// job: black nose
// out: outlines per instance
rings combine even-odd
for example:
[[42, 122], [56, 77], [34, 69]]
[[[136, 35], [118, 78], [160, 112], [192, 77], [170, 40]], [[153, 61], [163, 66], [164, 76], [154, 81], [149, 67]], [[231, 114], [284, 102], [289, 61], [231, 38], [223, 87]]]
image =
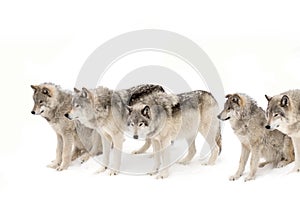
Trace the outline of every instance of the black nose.
[[31, 114], [35, 115], [35, 111], [31, 111]]
[[216, 117], [219, 119], [221, 119], [221, 116], [219, 115]]
[[133, 137], [134, 139], [138, 139], [138, 135], [134, 135]]
[[266, 125], [265, 128], [267, 129], [271, 129], [270, 125]]
[[69, 114], [67, 112], [64, 116], [69, 119]]

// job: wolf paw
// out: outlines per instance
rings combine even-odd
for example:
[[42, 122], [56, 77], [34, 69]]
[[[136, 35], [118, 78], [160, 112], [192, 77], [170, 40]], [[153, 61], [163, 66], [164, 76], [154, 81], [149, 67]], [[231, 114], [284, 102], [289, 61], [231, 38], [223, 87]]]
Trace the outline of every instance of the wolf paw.
[[207, 162], [205, 163], [201, 163], [202, 166], [211, 166], [215, 165], [215, 162]]
[[238, 180], [241, 176], [242, 175], [232, 175], [234, 176], [230, 176], [229, 179], [230, 181], [234, 181]]
[[157, 174], [157, 172], [151, 172], [147, 173], [148, 175], [153, 176]]
[[188, 161], [182, 160], [178, 162], [179, 164], [183, 165], [187, 165], [191, 162]]
[[167, 173], [161, 173], [157, 175], [156, 178], [157, 179], [164, 179], [168, 177], [170, 175]]
[[247, 176], [246, 178], [245, 176], [244, 182], [250, 181], [255, 179], [255, 177], [253, 176]]
[[292, 171], [293, 172], [300, 172], [300, 168], [299, 167], [295, 167]]
[[58, 168], [60, 164], [59, 164], [54, 161], [53, 161], [48, 165], [47, 166], [48, 168], [57, 169]]
[[55, 169], [58, 171], [62, 171], [66, 169], [67, 169], [68, 166], [66, 165], [61, 165]]
[[130, 153], [132, 154], [139, 154], [144, 153], [138, 150], [135, 150]]
[[74, 154], [71, 159], [71, 161], [73, 161], [77, 159], [80, 155], [78, 154]]
[[156, 169], [154, 169], [154, 171], [147, 173], [148, 175], [152, 176], [157, 174], [158, 172], [158, 168]]
[[265, 167], [268, 163], [269, 162], [264, 162], [259, 164], [259, 168], [261, 168]]
[[82, 164], [88, 161], [89, 157], [88, 155], [80, 158], [80, 163]]
[[95, 173], [96, 174], [98, 174], [106, 171], [107, 167], [102, 167], [98, 169]]
[[280, 168], [285, 167], [288, 163], [288, 161], [280, 161], [276, 167], [276, 168]]
[[111, 170], [109, 173], [110, 176], [114, 176], [118, 175], [119, 172], [114, 170]]

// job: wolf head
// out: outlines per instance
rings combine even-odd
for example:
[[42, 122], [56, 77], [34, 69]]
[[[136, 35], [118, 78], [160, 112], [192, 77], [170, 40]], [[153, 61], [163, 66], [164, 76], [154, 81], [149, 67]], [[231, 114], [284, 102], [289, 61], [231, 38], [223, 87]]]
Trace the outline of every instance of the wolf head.
[[88, 121], [94, 118], [94, 96], [92, 92], [85, 88], [82, 88], [82, 91], [79, 90], [75, 88], [74, 89], [75, 94], [73, 96], [71, 105], [71, 109], [67, 114], [66, 112], [65, 117], [71, 120], [79, 120], [82, 124], [88, 123]]
[[35, 85], [31, 85], [31, 87], [34, 91], [33, 98], [34, 102], [34, 106], [31, 112], [34, 115], [40, 115], [45, 116], [47, 112], [48, 111], [52, 108], [55, 107], [55, 98], [57, 93], [56, 91], [56, 87], [54, 84], [44, 83], [45, 84]]
[[268, 105], [266, 113], [267, 122], [266, 129], [268, 129], [272, 130], [276, 129], [283, 131], [288, 123], [289, 119], [288, 118], [291, 112], [290, 107], [291, 109], [290, 98], [286, 95], [279, 95], [272, 97], [265, 95], [266, 98], [268, 102]]
[[225, 102], [223, 111], [217, 116], [220, 120], [224, 121], [228, 120], [232, 118], [239, 118], [245, 104], [244, 98], [241, 95], [237, 94], [229, 94], [224, 98], [227, 98], [226, 102]]
[[140, 104], [136, 104], [132, 106], [127, 106], [128, 114], [127, 124], [128, 128], [128, 132], [132, 135], [134, 139], [146, 139], [147, 135], [150, 131], [150, 127], [149, 125], [151, 121], [152, 116], [151, 115], [151, 110], [149, 106], [148, 105]]

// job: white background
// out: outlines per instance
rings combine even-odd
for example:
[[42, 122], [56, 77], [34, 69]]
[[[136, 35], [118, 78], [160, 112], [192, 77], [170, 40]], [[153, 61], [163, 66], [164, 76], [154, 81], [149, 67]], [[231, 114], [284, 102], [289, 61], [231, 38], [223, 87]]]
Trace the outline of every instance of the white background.
[[238, 140], [226, 122], [223, 134], [223, 151], [215, 166], [203, 167], [196, 156], [190, 166], [175, 165], [171, 170], [171, 177], [165, 180], [156, 180], [148, 176], [136, 176], [120, 175], [112, 178], [106, 174], [92, 175], [98, 165], [92, 160], [81, 166], [76, 161], [67, 171], [59, 172], [44, 167], [55, 157], [55, 136], [53, 131], [45, 121], [30, 114], [33, 105], [32, 92], [29, 85], [49, 81], [59, 84], [64, 88], [73, 88], [80, 69], [87, 57], [100, 45], [110, 39], [123, 33], [140, 29], [162, 29], [172, 31], [187, 37], [197, 43], [209, 56], [215, 65], [221, 77], [226, 93], [244, 92], [255, 98], [262, 107], [266, 107], [265, 94], [273, 95], [289, 89], [299, 88], [300, 47], [299, 4], [295, 1], [189, 1], [140, 1], [85, 1], [81, 3], [73, 1], [50, 1], [46, 4], [39, 1], [12, 1], [0, 2], [0, 77], [1, 87], [0, 179], [0, 201], [60, 201], [65, 200], [74, 201], [121, 201], [187, 200], [198, 201], [204, 200], [249, 201], [257, 200], [280, 201], [299, 200], [298, 192], [300, 183], [300, 173], [288, 174], [294, 164], [281, 169], [272, 170], [268, 167], [259, 170], [255, 181], [244, 183], [242, 179], [236, 182], [230, 182], [227, 178], [237, 170], [240, 149]]

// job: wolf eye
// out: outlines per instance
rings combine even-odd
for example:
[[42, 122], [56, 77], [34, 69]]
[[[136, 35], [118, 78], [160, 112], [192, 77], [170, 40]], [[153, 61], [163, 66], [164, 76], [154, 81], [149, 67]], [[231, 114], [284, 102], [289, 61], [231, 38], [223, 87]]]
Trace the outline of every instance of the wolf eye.
[[139, 122], [139, 127], [142, 127], [146, 125], [144, 124], [146, 123], [142, 122], [140, 124]]
[[276, 117], [280, 114], [277, 113], [272, 116]]
[[41, 104], [44, 102], [41, 100], [38, 102]]
[[133, 124], [135, 123], [132, 122], [128, 123], [128, 125], [129, 126], [133, 127], [135, 125]]
[[75, 108], [77, 108], [81, 106], [79, 104], [75, 104]]
[[231, 107], [228, 107], [227, 109], [228, 111], [231, 110]]

